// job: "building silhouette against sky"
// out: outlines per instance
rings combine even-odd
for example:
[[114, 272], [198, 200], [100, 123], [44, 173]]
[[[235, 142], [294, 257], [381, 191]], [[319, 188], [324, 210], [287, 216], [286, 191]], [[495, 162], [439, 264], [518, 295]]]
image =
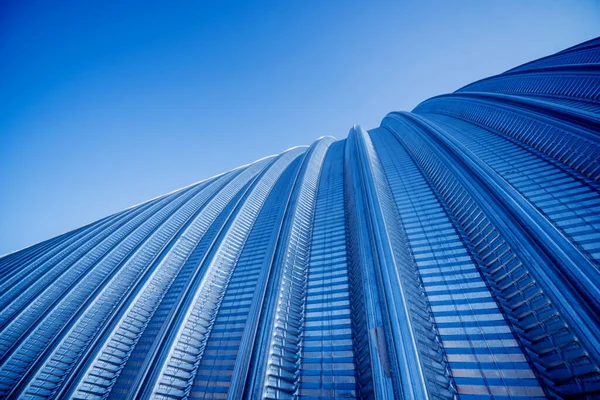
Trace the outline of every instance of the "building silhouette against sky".
[[308, 147], [297, 147], [170, 193], [0, 259], [0, 398], [292, 399], [372, 398], [497, 399], [600, 396], [600, 39], [595, 39], [422, 103], [411, 112], [392, 112], [372, 131], [354, 125], [346, 139], [320, 138]]

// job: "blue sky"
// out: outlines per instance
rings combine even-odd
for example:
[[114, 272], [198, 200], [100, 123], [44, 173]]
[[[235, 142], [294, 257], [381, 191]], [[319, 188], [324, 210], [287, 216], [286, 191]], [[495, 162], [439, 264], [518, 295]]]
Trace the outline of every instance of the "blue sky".
[[388, 111], [411, 109], [427, 97], [455, 90], [465, 84], [600, 35], [600, 1], [442, 1], [438, 2], [368, 1], [204, 1], [141, 2], [35, 1], [0, 1], [0, 255], [44, 240], [155, 196], [298, 144], [308, 144], [323, 134], [343, 138], [353, 124], [374, 128]]

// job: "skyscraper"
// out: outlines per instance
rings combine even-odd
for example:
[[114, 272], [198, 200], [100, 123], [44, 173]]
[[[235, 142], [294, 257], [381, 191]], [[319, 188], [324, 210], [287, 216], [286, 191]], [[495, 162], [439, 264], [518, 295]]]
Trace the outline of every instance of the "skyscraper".
[[372, 398], [497, 399], [600, 396], [600, 39], [595, 39], [419, 104], [412, 112], [391, 112], [375, 130], [352, 127], [347, 139], [320, 138], [309, 147], [297, 147], [170, 193], [0, 259], [0, 398], [292, 399]]

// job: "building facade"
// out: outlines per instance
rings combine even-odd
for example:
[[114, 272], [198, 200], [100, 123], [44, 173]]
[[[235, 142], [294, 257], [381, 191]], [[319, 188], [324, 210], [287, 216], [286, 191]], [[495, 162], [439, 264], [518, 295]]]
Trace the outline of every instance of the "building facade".
[[600, 39], [595, 39], [422, 103], [411, 112], [390, 112], [375, 130], [354, 126], [346, 139], [320, 138], [309, 147], [296, 147], [160, 197], [0, 259], [0, 398], [154, 399], [319, 399], [356, 398], [459, 399], [592, 398], [600, 395]]

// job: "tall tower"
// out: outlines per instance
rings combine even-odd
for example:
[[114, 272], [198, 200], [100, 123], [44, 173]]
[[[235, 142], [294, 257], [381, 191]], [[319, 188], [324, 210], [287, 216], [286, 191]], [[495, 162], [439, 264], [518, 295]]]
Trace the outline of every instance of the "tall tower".
[[392, 112], [372, 131], [354, 125], [346, 139], [320, 138], [310, 146], [293, 148], [149, 201], [60, 236], [0, 258], [0, 398], [155, 399], [309, 399], [370, 398], [443, 399], [593, 398], [600, 393], [600, 39], [595, 39], [423, 102], [411, 112]]

